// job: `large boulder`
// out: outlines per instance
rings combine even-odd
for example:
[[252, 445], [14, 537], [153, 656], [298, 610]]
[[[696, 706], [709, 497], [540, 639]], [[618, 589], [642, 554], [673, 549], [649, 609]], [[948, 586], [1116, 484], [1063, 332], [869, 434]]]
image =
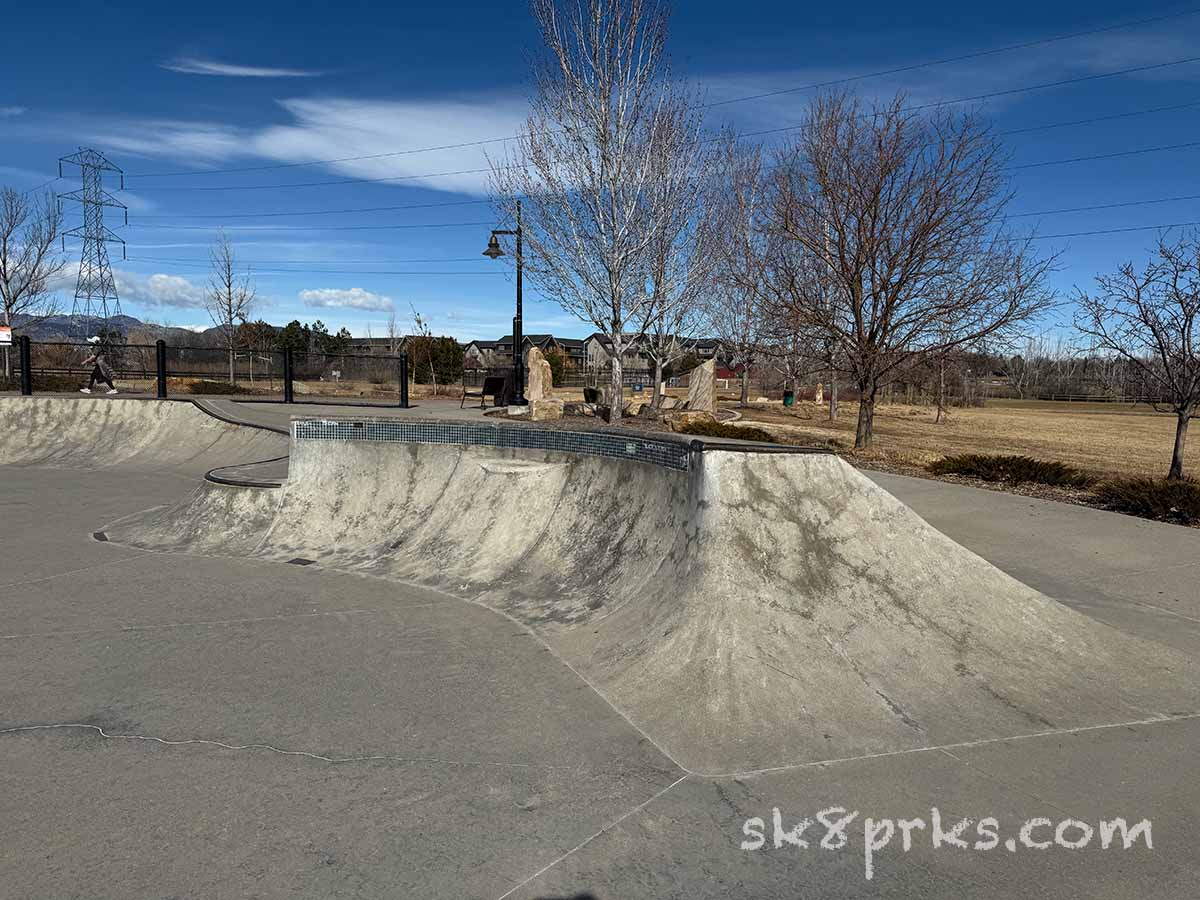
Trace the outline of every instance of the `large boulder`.
[[531, 401], [529, 406], [530, 412], [530, 418], [534, 421], [549, 421], [561, 419], [564, 413], [564, 403], [562, 399], [545, 398]]

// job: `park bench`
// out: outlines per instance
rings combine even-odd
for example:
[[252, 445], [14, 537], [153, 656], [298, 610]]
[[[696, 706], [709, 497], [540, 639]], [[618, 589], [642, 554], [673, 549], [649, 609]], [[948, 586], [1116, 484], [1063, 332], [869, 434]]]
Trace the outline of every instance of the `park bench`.
[[460, 403], [460, 409], [464, 407], [466, 398], [478, 397], [480, 401], [480, 409], [484, 408], [487, 395], [492, 396], [494, 405], [499, 406], [502, 400], [507, 394], [507, 378], [503, 376], [486, 376], [478, 391], [469, 390], [465, 385]]

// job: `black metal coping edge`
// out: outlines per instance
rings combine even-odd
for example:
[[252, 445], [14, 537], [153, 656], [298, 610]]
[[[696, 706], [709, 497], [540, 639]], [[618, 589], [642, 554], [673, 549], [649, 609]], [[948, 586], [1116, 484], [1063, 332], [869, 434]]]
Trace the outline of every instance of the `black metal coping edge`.
[[228, 471], [249, 468], [257, 465], [282, 461], [290, 458], [287, 455], [248, 463], [233, 464], [214, 468], [204, 474], [205, 481], [226, 486], [271, 489], [283, 488], [285, 481], [277, 478], [264, 478], [256, 479], [223, 474]]
[[290, 430], [270, 425], [232, 418], [206, 406], [204, 400], [200, 398], [166, 398], [169, 401], [190, 403], [202, 412], [211, 417], [232, 425], [268, 431], [286, 436], [290, 435]]
[[298, 440], [338, 440], [494, 446], [518, 449], [535, 449], [579, 453], [610, 458], [628, 459], [682, 471], [689, 469], [691, 454], [712, 451], [747, 453], [829, 455], [832, 451], [825, 448], [813, 448], [721, 439], [702, 440], [692, 436], [666, 432], [649, 435], [641, 431], [616, 427], [607, 430], [536, 428], [523, 424], [476, 421], [455, 421], [419, 417], [384, 418], [324, 416], [292, 419], [293, 439]]

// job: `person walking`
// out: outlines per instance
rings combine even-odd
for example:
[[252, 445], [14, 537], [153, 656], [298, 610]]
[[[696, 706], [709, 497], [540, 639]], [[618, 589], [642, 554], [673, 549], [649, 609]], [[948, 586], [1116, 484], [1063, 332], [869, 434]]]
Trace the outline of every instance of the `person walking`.
[[93, 345], [92, 354], [85, 361], [85, 365], [92, 364], [93, 368], [90, 377], [88, 386], [80, 389], [82, 393], [90, 394], [98, 381], [108, 385], [107, 394], [112, 395], [118, 393], [113, 382], [113, 372], [107, 361], [105, 348], [99, 336], [88, 337], [88, 343]]

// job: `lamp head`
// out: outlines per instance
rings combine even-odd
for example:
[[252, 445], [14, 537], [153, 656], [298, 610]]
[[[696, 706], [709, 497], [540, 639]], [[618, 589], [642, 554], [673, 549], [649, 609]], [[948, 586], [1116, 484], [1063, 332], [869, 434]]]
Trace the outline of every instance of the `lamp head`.
[[501, 247], [497, 237], [494, 233], [489, 240], [487, 248], [482, 254], [492, 259], [496, 259], [501, 256], [506, 255]]

